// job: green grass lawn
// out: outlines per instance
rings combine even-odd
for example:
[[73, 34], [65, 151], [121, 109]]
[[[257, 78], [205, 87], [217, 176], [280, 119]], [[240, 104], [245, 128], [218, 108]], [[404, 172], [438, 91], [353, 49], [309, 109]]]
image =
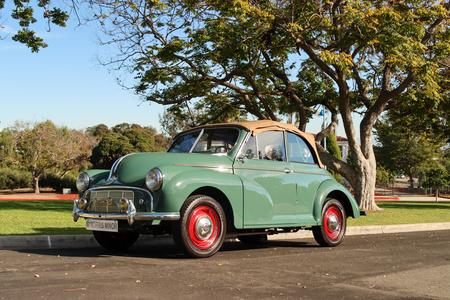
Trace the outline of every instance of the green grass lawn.
[[383, 211], [374, 212], [370, 212], [368, 216], [363, 216], [357, 219], [348, 219], [348, 225], [351, 226], [378, 225], [401, 224], [427, 223], [442, 222], [450, 222], [450, 203], [441, 203], [429, 202], [425, 203], [421, 202], [382, 202], [377, 205], [383, 209]]
[[[80, 219], [77, 223], [73, 222], [71, 214], [72, 208], [72, 201], [32, 201], [28, 202], [16, 201], [0, 201], [0, 235], [28, 235], [51, 234], [84, 234], [89, 232], [84, 229], [85, 220]], [[378, 212], [370, 213], [369, 216], [362, 217], [356, 220], [352, 219], [348, 220], [350, 226], [396, 224], [428, 223], [437, 222], [450, 222], [450, 203], [417, 203], [395, 202], [383, 202], [378, 205], [385, 210]]]
[[73, 205], [73, 201], [0, 201], [0, 235], [30, 235], [53, 234], [79, 234], [90, 233], [84, 229], [85, 221], [81, 219], [74, 223], [71, 214]]

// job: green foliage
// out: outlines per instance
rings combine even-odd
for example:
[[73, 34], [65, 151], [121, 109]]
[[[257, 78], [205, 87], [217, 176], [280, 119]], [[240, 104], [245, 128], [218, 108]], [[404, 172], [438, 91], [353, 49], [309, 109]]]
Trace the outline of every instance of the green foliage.
[[[192, 1], [188, 0], [164, 1], [152, 2], [124, 1], [94, 1], [103, 15], [101, 22], [111, 35], [111, 42], [118, 41], [121, 50], [126, 42], [137, 43], [143, 51], [122, 52], [117, 61], [120, 66], [125, 61], [133, 66], [137, 81], [136, 91], [145, 96], [147, 100], [166, 105], [183, 107], [187, 104], [204, 103], [229, 103], [237, 109], [250, 113], [260, 118], [277, 118], [280, 114], [300, 112], [301, 120], [310, 115], [309, 107], [322, 103], [333, 109], [337, 106], [337, 97], [346, 80], [355, 84], [348, 86], [353, 109], [373, 105], [381, 94], [395, 89], [395, 84], [407, 77], [410, 73], [414, 75], [415, 88], [430, 97], [440, 99], [441, 76], [439, 61], [450, 53], [449, 38], [446, 28], [447, 6], [439, 2], [419, 1], [394, 2], [388, 1], [355, 1], [347, 2], [311, 1], [300, 5], [294, 1]], [[205, 110], [205, 115], [220, 117]]]
[[237, 121], [241, 119], [241, 112], [237, 109], [226, 99], [220, 100], [216, 99], [209, 101], [198, 101], [192, 108], [188, 104], [182, 105], [175, 105], [166, 110], [160, 118], [160, 123], [162, 128], [167, 135], [171, 137], [184, 130], [197, 126], [212, 123], [222, 123], [226, 122]]
[[[38, 52], [40, 49], [48, 46], [41, 37], [37, 36], [35, 31], [31, 29], [31, 25], [37, 22], [38, 14], [50, 25], [50, 23], [61, 27], [65, 26], [69, 17], [69, 13], [56, 6], [52, 6], [50, 0], [37, 0], [37, 8], [30, 4], [30, 0], [14, 0], [11, 15], [13, 19], [17, 20], [20, 27], [12, 37], [12, 40], [19, 42], [30, 48], [32, 52]], [[5, 0], [0, 0], [0, 12], [4, 9]], [[72, 2], [72, 9], [77, 9], [76, 2]]]
[[43, 187], [48, 187], [60, 192], [65, 188], [69, 188], [73, 191], [76, 191], [76, 181], [78, 174], [78, 172], [72, 172], [62, 176], [62, 177], [54, 173], [48, 173], [44, 175], [40, 181], [40, 186]]
[[16, 152], [14, 150], [14, 138], [13, 134], [14, 133], [9, 130], [5, 129], [5, 130], [0, 131], [0, 168], [9, 167], [13, 166], [15, 161], [16, 156]]
[[112, 167], [113, 162], [122, 156], [127, 154], [133, 152], [133, 147], [127, 137], [117, 133], [111, 132], [103, 136], [98, 145], [94, 148], [92, 153], [91, 162], [95, 168], [104, 168], [108, 169]]
[[432, 188], [437, 189], [450, 185], [450, 175], [444, 167], [439, 165], [435, 165], [435, 166], [424, 171], [424, 174], [423, 187], [428, 188]]
[[[327, 138], [327, 142], [326, 146], [327, 150], [331, 155], [340, 160], [342, 160], [342, 155], [339, 146], [338, 146], [336, 134], [333, 131]], [[337, 173], [338, 172], [331, 171], [333, 175], [338, 182], [342, 182], [342, 176]]]
[[376, 179], [376, 183], [378, 186], [389, 187], [389, 185], [393, 183], [395, 177], [394, 174], [387, 170], [382, 166], [378, 166], [377, 169]]
[[58, 127], [50, 121], [38, 123], [33, 126], [18, 127], [13, 129], [15, 142], [14, 151], [17, 155], [15, 163], [23, 169], [31, 173], [34, 183], [35, 192], [39, 193], [39, 182], [42, 176], [52, 172], [61, 177], [71, 171], [77, 171], [81, 168], [86, 168], [95, 140], [79, 131], [73, 130], [63, 127]]
[[[168, 145], [168, 140], [151, 127], [145, 127], [135, 124], [124, 123], [115, 126], [109, 130], [102, 125], [95, 126], [90, 131], [99, 138], [99, 142], [92, 152], [91, 162], [95, 168], [110, 168], [114, 162], [116, 160], [122, 156], [132, 152], [154, 152], [165, 151]], [[106, 129], [108, 132], [104, 133]]]
[[9, 189], [26, 188], [31, 187], [32, 180], [31, 173], [21, 170], [6, 168], [0, 168], [0, 189]]
[[101, 138], [106, 134], [109, 132], [109, 127], [104, 124], [100, 124], [95, 126], [87, 128], [86, 133], [95, 137], [96, 138]]
[[438, 164], [443, 160], [443, 154], [442, 149], [445, 143], [443, 136], [431, 130], [424, 128], [419, 132], [408, 122], [408, 117], [404, 117], [397, 113], [392, 112], [388, 114], [384, 120], [376, 125], [377, 135], [379, 146], [375, 147], [375, 151], [378, 163], [391, 173], [408, 175], [412, 184], [412, 178], [421, 176], [422, 173], [431, 166]]

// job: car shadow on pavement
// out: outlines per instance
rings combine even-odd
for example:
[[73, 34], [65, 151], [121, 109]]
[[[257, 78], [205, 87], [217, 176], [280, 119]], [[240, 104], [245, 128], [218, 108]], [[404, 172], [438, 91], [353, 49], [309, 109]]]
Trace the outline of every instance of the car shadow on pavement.
[[[183, 253], [175, 244], [171, 238], [159, 238], [152, 241], [146, 241], [143, 243], [138, 243], [125, 252], [119, 253], [115, 253], [102, 248], [102, 247], [75, 248], [65, 249], [27, 249], [15, 250], [18, 252], [30, 254], [54, 256], [58, 257], [62, 256], [67, 257], [83, 257], [87, 258], [96, 257], [107, 257], [111, 256], [126, 257], [148, 258], [169, 259], [190, 259], [190, 257]], [[286, 241], [276, 240], [278, 241], [270, 241], [264, 245], [250, 245], [235, 241], [226, 241], [219, 252], [220, 253], [250, 251], [260, 249], [281, 248], [279, 247], [294, 248], [309, 248], [320, 247], [314, 243], [303, 241], [292, 240]]]

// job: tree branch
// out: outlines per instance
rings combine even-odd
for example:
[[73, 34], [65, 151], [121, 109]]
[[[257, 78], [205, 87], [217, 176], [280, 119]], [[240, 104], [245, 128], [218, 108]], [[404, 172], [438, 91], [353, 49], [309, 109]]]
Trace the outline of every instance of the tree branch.
[[325, 128], [322, 129], [319, 133], [315, 135], [315, 139], [316, 143], [319, 143], [332, 132], [334, 132], [338, 124], [338, 117], [337, 112], [333, 111], [331, 113], [331, 121], [329, 125]]
[[296, 41], [296, 45], [304, 51], [305, 51], [309, 58], [324, 72], [332, 79], [337, 83], [338, 81], [337, 75], [335, 71], [328, 65], [322, 60], [321, 60], [311, 47], [309, 44], [302, 40], [297, 38]]

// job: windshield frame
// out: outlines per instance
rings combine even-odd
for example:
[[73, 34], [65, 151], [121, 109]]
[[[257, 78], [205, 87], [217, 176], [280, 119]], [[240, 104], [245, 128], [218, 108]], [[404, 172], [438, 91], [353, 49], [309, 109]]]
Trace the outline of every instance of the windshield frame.
[[[196, 131], [200, 131], [198, 135], [189, 151], [190, 152], [178, 152], [181, 153], [191, 153], [198, 154], [221, 155], [226, 155], [231, 157], [235, 155], [235, 150], [240, 148], [240, 145], [242, 141], [242, 128], [235, 126], [220, 126], [212, 127], [208, 126], [208, 127], [199, 128], [195, 128], [181, 132], [174, 137], [170, 146], [167, 151], [169, 153], [177, 153], [175, 152], [170, 152], [173, 146], [175, 141], [182, 135], [191, 133]], [[209, 129], [232, 129], [237, 131], [237, 137], [235, 142], [233, 146], [230, 150], [225, 153], [194, 153], [193, 151], [203, 134], [205, 130]], [[244, 136], [247, 134], [245, 132]]]

